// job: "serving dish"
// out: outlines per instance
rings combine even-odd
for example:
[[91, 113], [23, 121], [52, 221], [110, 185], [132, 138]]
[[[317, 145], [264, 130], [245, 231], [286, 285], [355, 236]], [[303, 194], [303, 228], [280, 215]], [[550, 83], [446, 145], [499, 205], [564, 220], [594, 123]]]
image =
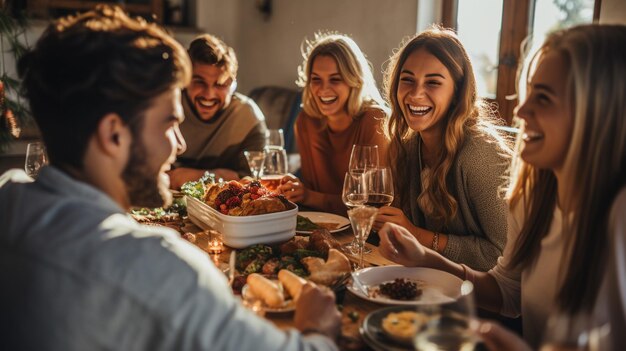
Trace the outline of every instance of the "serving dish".
[[271, 244], [285, 241], [295, 236], [295, 232], [298, 209], [297, 205], [291, 202], [288, 203], [288, 209], [284, 211], [258, 215], [244, 216], [236, 216], [226, 215], [220, 212], [203, 202], [195, 198], [189, 196], [185, 196], [188, 215], [192, 222], [204, 230], [213, 229], [222, 233], [224, 245], [234, 248], [244, 248], [256, 244]]

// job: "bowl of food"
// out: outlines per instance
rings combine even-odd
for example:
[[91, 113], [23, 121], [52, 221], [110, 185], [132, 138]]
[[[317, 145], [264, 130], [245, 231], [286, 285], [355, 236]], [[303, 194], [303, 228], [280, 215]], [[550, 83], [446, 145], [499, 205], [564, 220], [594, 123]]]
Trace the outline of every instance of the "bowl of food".
[[261, 243], [268, 244], [286, 241], [295, 236], [296, 221], [298, 209], [297, 205], [287, 200], [282, 196], [266, 189], [258, 182], [253, 182], [244, 185], [232, 180], [231, 182], [207, 185], [202, 198], [186, 196], [188, 216], [194, 224], [204, 229], [213, 229], [222, 233], [224, 244], [234, 248], [242, 248]]

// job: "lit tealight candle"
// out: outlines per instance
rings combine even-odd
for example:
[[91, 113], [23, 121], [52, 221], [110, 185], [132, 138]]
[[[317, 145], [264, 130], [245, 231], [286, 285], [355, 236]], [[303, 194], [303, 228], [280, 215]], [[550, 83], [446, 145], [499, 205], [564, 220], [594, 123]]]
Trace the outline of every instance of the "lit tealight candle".
[[224, 245], [221, 239], [221, 235], [215, 232], [211, 231], [209, 232], [210, 236], [210, 239], [208, 243], [208, 252], [211, 254], [218, 254], [223, 252], [224, 250]]

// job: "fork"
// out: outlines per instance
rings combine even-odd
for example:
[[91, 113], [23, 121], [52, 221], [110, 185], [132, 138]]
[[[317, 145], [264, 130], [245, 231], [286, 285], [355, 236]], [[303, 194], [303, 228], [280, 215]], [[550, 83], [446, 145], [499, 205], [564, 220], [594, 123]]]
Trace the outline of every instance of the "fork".
[[230, 286], [232, 286], [235, 277], [235, 273], [236, 267], [235, 269], [236, 255], [236, 251], [237, 250], [233, 249], [230, 254], [229, 261], [229, 268], [228, 281]]
[[343, 284], [344, 286], [351, 276], [350, 273], [345, 273], [336, 279], [329, 287], [332, 291], [336, 291], [340, 289], [343, 286]]

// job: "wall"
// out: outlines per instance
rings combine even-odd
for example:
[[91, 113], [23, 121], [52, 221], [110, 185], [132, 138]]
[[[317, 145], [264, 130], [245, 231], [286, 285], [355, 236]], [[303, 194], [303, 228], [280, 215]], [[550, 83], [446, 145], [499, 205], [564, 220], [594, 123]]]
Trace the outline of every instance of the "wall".
[[626, 24], [626, 0], [602, 0], [601, 6], [600, 17], [600, 23], [605, 24]]
[[[219, 5], [215, 4], [216, 0], [210, 0], [205, 4], [198, 2], [197, 21], [198, 27], [221, 37], [236, 50], [240, 62], [239, 79], [239, 91], [246, 93], [257, 86], [272, 85], [295, 88], [298, 66], [302, 61], [300, 46], [305, 37], [312, 38], [315, 32], [321, 30], [337, 31], [351, 35], [367, 56], [373, 66], [376, 80], [380, 83], [382, 76], [383, 62], [388, 58], [393, 49], [398, 46], [403, 37], [415, 33], [417, 26], [417, 0], [397, 0], [391, 1], [369, 0], [321, 0], [313, 1], [291, 0], [273, 0], [273, 13], [267, 21], [255, 7], [256, 2], [247, 0], [221, 1]], [[219, 9], [218, 13], [212, 9]]]

